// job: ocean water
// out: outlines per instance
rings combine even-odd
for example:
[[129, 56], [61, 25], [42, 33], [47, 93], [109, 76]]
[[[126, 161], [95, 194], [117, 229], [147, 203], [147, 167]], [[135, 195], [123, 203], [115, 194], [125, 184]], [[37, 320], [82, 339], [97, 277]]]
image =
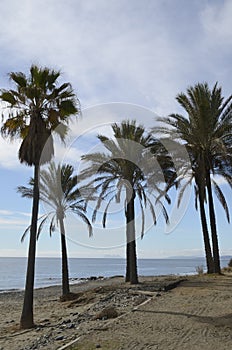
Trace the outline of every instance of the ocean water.
[[[118, 275], [124, 275], [125, 273], [126, 264], [125, 259], [117, 258], [69, 258], [69, 265], [70, 283], [78, 283], [82, 279], [94, 276], [99, 276], [108, 277]], [[166, 275], [170, 274], [179, 275], [192, 274], [196, 273], [196, 267], [203, 265], [205, 270], [205, 258], [184, 258], [176, 259], [138, 259], [138, 271], [139, 275], [149, 276], [150, 275]], [[24, 289], [27, 258], [14, 258], [0, 257], [0, 292], [12, 290], [20, 290]], [[61, 284], [61, 258], [36, 258], [36, 265], [35, 288], [37, 288]], [[227, 266], [229, 258], [221, 258], [221, 267]]]

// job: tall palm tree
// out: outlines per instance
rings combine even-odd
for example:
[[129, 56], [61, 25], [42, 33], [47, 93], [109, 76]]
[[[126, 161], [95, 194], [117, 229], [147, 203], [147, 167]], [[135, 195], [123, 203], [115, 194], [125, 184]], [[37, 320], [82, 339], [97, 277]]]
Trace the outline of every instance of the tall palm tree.
[[[124, 190], [125, 195], [124, 208], [125, 206], [126, 229], [126, 259], [127, 263], [126, 272], [126, 281], [134, 284], [138, 283], [136, 248], [135, 225], [135, 200], [137, 199], [141, 210], [142, 224], [142, 237], [144, 233], [144, 218], [145, 220], [144, 208], [148, 206], [152, 215], [154, 223], [156, 223], [156, 216], [154, 206], [151, 199], [151, 188], [147, 180], [144, 164], [146, 160], [146, 152], [143, 151], [153, 143], [151, 135], [145, 133], [144, 127], [140, 125], [137, 126], [135, 121], [124, 121], [120, 124], [112, 124], [113, 138], [109, 138], [98, 134], [98, 138], [106, 150], [106, 153], [101, 152], [83, 155], [82, 160], [91, 164], [80, 173], [80, 179], [84, 180], [92, 178], [86, 186], [93, 187], [93, 191], [98, 191], [99, 195], [93, 215], [93, 221], [95, 220], [98, 211], [104, 201], [108, 201], [103, 214], [103, 227], [105, 227], [108, 210], [111, 203], [115, 199], [117, 203], [122, 200], [121, 195]], [[168, 221], [167, 212], [161, 202], [163, 213]]]
[[68, 130], [67, 125], [71, 115], [79, 113], [79, 104], [70, 84], [66, 83], [58, 85], [58, 79], [60, 76], [60, 72], [47, 68], [42, 68], [32, 64], [28, 77], [23, 72], [12, 72], [8, 75], [15, 86], [15, 90], [11, 89], [10, 90], [2, 89], [0, 95], [0, 99], [6, 103], [6, 113], [4, 114], [6, 118], [1, 129], [2, 136], [8, 136], [12, 139], [21, 137], [22, 141], [19, 151], [19, 161], [29, 166], [34, 166], [34, 177], [33, 198], [31, 224], [27, 269], [23, 309], [20, 322], [21, 328], [30, 328], [34, 326], [33, 311], [33, 297], [36, 245], [37, 224], [39, 203], [39, 181], [40, 165], [50, 161], [53, 155], [53, 146], [52, 131], [57, 132], [63, 141]]
[[[214, 273], [214, 263], [212, 251], [210, 242], [209, 233], [206, 215], [205, 208], [206, 197], [205, 186], [204, 173], [203, 169], [193, 162], [192, 163], [192, 170], [190, 174], [185, 173], [180, 175], [180, 176], [177, 180], [176, 186], [180, 188], [179, 196], [178, 201], [178, 206], [179, 206], [183, 196], [185, 190], [186, 190], [187, 186], [191, 185], [195, 181], [194, 187], [195, 199], [195, 208], [198, 212], [198, 206], [200, 209], [200, 218], [202, 229], [204, 245], [206, 261], [207, 271], [208, 274]], [[191, 151], [189, 148], [189, 154], [191, 159]], [[181, 185], [182, 181], [185, 181], [184, 185]], [[187, 177], [187, 182], [186, 180]]]
[[181, 140], [188, 150], [192, 164], [193, 171], [199, 200], [202, 224], [205, 241], [205, 248], [208, 252], [210, 260], [209, 239], [207, 232], [207, 228], [204, 210], [204, 204], [207, 199], [208, 204], [211, 230], [213, 250], [214, 270], [215, 273], [220, 273], [220, 262], [214, 203], [212, 192], [212, 186], [217, 197], [225, 210], [228, 221], [229, 221], [229, 210], [224, 196], [220, 188], [214, 178], [216, 174], [222, 176], [229, 185], [232, 185], [230, 168], [231, 160], [229, 157], [232, 138], [232, 128], [231, 117], [232, 105], [231, 103], [232, 95], [224, 101], [221, 90], [216, 83], [211, 91], [207, 83], [199, 83], [194, 86], [188, 88], [186, 94], [182, 93], [178, 94], [176, 99], [187, 113], [187, 118], [178, 114], [173, 114], [166, 118], [159, 119], [166, 123], [167, 127], [160, 128], [161, 131], [171, 136], [172, 138]]
[[[49, 165], [48, 169], [41, 170], [40, 175], [40, 200], [48, 205], [51, 210], [39, 219], [40, 223], [37, 235], [37, 240], [44, 226], [49, 220], [50, 222], [49, 228], [50, 236], [57, 226], [59, 226], [61, 242], [62, 262], [62, 297], [66, 297], [70, 293], [69, 280], [68, 263], [65, 228], [64, 221], [66, 215], [70, 212], [77, 214], [88, 226], [90, 237], [92, 234], [92, 227], [86, 215], [86, 204], [78, 188], [78, 184], [77, 175], [74, 175], [74, 167], [68, 164], [56, 165], [53, 161]], [[33, 192], [34, 180], [30, 178], [29, 187], [19, 186], [18, 190], [22, 195], [22, 197], [33, 198]], [[22, 237], [22, 242], [30, 229], [29, 226], [25, 231]]]

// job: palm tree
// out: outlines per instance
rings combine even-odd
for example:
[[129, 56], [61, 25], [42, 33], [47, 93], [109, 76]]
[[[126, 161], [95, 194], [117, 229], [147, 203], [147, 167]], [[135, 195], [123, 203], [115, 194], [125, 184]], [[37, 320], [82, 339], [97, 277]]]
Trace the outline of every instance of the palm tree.
[[[210, 241], [207, 221], [205, 209], [206, 195], [205, 188], [204, 171], [200, 163], [199, 164], [195, 164], [191, 155], [191, 149], [189, 149], [187, 145], [186, 147], [188, 150], [190, 158], [192, 159], [192, 168], [190, 174], [185, 173], [180, 175], [180, 176], [177, 180], [177, 185], [176, 183], [177, 188], [180, 188], [179, 196], [178, 201], [178, 206], [179, 206], [183, 196], [184, 192], [188, 185], [191, 185], [195, 179], [194, 189], [195, 197], [195, 208], [198, 212], [198, 205], [200, 209], [200, 218], [202, 229], [204, 245], [206, 259], [207, 273], [209, 274], [214, 273], [214, 263], [212, 251]], [[185, 181], [184, 185], [182, 185], [182, 181]]]
[[[124, 201], [126, 224], [126, 259], [127, 263], [126, 272], [126, 281], [136, 285], [138, 281], [136, 248], [135, 227], [135, 200], [137, 199], [141, 210], [142, 224], [142, 229], [141, 234], [143, 237], [144, 231], [144, 218], [145, 220], [144, 208], [148, 206], [152, 215], [154, 224], [156, 223], [156, 216], [154, 206], [150, 198], [152, 196], [151, 189], [147, 180], [145, 169], [146, 154], [145, 150], [153, 143], [153, 139], [150, 135], [145, 133], [145, 129], [142, 125], [137, 126], [135, 121], [124, 121], [119, 125], [115, 123], [112, 125], [113, 135], [112, 139], [102, 135], [98, 135], [98, 138], [107, 151], [106, 153], [101, 152], [83, 155], [82, 160], [91, 164], [80, 173], [80, 179], [84, 180], [92, 178], [86, 186], [91, 188], [92, 187], [94, 191], [98, 191], [99, 195], [93, 215], [93, 221], [95, 220], [98, 211], [104, 201], [108, 201], [103, 214], [103, 227], [106, 227], [106, 220], [109, 207], [112, 201], [120, 202], [123, 190], [125, 194], [125, 203]], [[168, 221], [167, 212], [161, 202], [163, 213]]]
[[8, 90], [2, 89], [0, 96], [1, 100], [6, 103], [7, 118], [4, 122], [1, 131], [3, 136], [8, 136], [12, 139], [21, 137], [22, 141], [19, 151], [19, 161], [29, 166], [34, 166], [34, 177], [33, 198], [30, 237], [24, 301], [22, 313], [20, 322], [21, 328], [30, 328], [34, 326], [33, 313], [33, 297], [36, 245], [37, 224], [39, 203], [39, 181], [40, 165], [50, 161], [53, 155], [53, 146], [52, 131], [57, 132], [63, 141], [68, 130], [67, 125], [71, 115], [79, 113], [78, 101], [69, 82], [58, 86], [58, 80], [61, 72], [52, 70], [46, 67], [42, 68], [32, 64], [28, 78], [23, 72], [11, 72], [9, 75], [11, 80], [15, 85], [15, 90], [12, 89]]
[[192, 164], [193, 173], [195, 180], [197, 195], [199, 200], [201, 217], [204, 236], [208, 267], [211, 271], [210, 241], [209, 241], [204, 205], [207, 199], [208, 204], [211, 230], [213, 250], [214, 270], [215, 273], [220, 273], [220, 262], [214, 203], [212, 192], [212, 186], [217, 197], [225, 210], [228, 222], [230, 220], [228, 207], [224, 196], [219, 186], [215, 180], [214, 175], [221, 175], [230, 186], [232, 185], [231, 174], [231, 159], [229, 147], [231, 147], [232, 135], [231, 113], [232, 107], [231, 101], [232, 95], [224, 101], [221, 90], [216, 83], [211, 91], [206, 83], [201, 84], [199, 83], [194, 86], [187, 89], [187, 94], [182, 93], [177, 95], [177, 100], [187, 113], [187, 118], [178, 114], [173, 114], [166, 118], [160, 118], [160, 120], [169, 126], [160, 128], [161, 131], [168, 135], [173, 139], [178, 139], [185, 145], [189, 153]]
[[[58, 164], [57, 166], [53, 161], [49, 165], [48, 169], [41, 170], [40, 175], [40, 199], [49, 206], [52, 210], [48, 213], [44, 215], [39, 219], [40, 223], [37, 235], [37, 239], [38, 239], [44, 225], [46, 223], [50, 220], [49, 231], [51, 236], [57, 225], [59, 226], [61, 241], [62, 263], [62, 297], [66, 297], [70, 293], [69, 280], [68, 263], [66, 241], [66, 237], [64, 220], [68, 212], [72, 212], [78, 215], [88, 226], [90, 237], [92, 234], [92, 227], [88, 219], [85, 214], [86, 212], [86, 205], [77, 186], [78, 184], [77, 175], [73, 175], [74, 171], [73, 166], [66, 164], [62, 165]], [[33, 192], [34, 180], [30, 178], [29, 185], [30, 187], [19, 186], [18, 190], [22, 195], [22, 197], [33, 198]], [[25, 231], [22, 237], [22, 242], [30, 229], [29, 226]]]

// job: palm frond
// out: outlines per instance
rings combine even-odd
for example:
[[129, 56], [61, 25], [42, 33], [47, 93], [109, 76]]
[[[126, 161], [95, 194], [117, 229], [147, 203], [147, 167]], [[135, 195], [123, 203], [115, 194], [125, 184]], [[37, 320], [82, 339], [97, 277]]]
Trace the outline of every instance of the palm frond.
[[225, 212], [226, 213], [227, 221], [230, 222], [230, 218], [229, 209], [224, 195], [220, 188], [216, 182], [217, 181], [212, 180], [213, 185], [215, 193]]
[[49, 214], [47, 214], [41, 221], [38, 228], [36, 239], [38, 240], [42, 231], [44, 224], [48, 221], [49, 217]]
[[115, 197], [116, 196], [112, 196], [108, 202], [105, 208], [103, 215], [102, 224], [104, 229], [106, 226], [106, 220], [109, 207], [112, 201]]
[[21, 238], [21, 242], [25, 242], [24, 241], [27, 235], [30, 231], [31, 227], [31, 225], [27, 227], [23, 234]]
[[140, 206], [141, 218], [142, 216], [141, 223], [141, 240], [144, 236], [145, 226], [145, 216], [144, 209], [141, 198], [140, 198], [139, 202]]

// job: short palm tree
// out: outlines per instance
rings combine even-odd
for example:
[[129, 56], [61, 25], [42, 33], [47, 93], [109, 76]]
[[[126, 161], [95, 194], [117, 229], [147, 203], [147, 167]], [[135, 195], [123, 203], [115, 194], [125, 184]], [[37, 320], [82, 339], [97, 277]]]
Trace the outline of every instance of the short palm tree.
[[2, 135], [12, 139], [21, 137], [22, 141], [19, 151], [19, 161], [29, 166], [34, 166], [34, 177], [33, 198], [31, 224], [29, 248], [24, 301], [22, 313], [20, 322], [21, 328], [30, 328], [34, 326], [33, 311], [33, 297], [36, 245], [37, 224], [39, 203], [39, 180], [40, 166], [49, 161], [53, 155], [53, 146], [52, 131], [57, 132], [63, 141], [68, 130], [67, 125], [71, 116], [79, 113], [79, 104], [70, 84], [66, 83], [58, 86], [58, 79], [61, 73], [48, 68], [41, 68], [35, 65], [32, 65], [28, 76], [21, 72], [13, 72], [9, 74], [11, 80], [15, 86], [15, 90], [11, 89], [9, 90], [1, 89], [0, 98], [6, 105], [6, 110], [4, 114], [6, 118], [1, 129]]
[[207, 226], [204, 208], [204, 204], [207, 200], [208, 204], [213, 247], [214, 273], [220, 273], [220, 262], [214, 203], [212, 192], [212, 186], [214, 189], [217, 197], [225, 210], [228, 221], [229, 221], [229, 210], [224, 196], [219, 186], [215, 180], [214, 175], [220, 175], [230, 186], [232, 185], [231, 170], [231, 152], [232, 130], [231, 115], [232, 105], [231, 103], [232, 95], [225, 102], [220, 89], [216, 83], [211, 91], [206, 83], [201, 84], [199, 83], [194, 86], [187, 89], [187, 94], [182, 93], [177, 95], [177, 100], [187, 113], [187, 118], [178, 114], [173, 114], [166, 118], [160, 118], [167, 126], [159, 128], [162, 132], [174, 139], [180, 140], [185, 145], [190, 157], [192, 164], [192, 168], [196, 186], [196, 191], [199, 201], [202, 224], [205, 242], [205, 246], [208, 262], [210, 265], [210, 243], [207, 231]]
[[[113, 138], [109, 138], [100, 134], [98, 138], [105, 148], [106, 153], [100, 152], [91, 154], [83, 155], [82, 160], [90, 164], [80, 174], [80, 180], [92, 179], [86, 186], [92, 188], [94, 192], [98, 192], [99, 196], [93, 215], [93, 222], [96, 218], [96, 215], [104, 200], [108, 202], [103, 213], [103, 227], [105, 227], [108, 210], [110, 205], [113, 200], [120, 201], [123, 190], [125, 194], [125, 203], [124, 201], [126, 224], [126, 255], [127, 259], [126, 276], [126, 281], [134, 284], [138, 283], [136, 248], [135, 227], [135, 200], [137, 199], [141, 210], [142, 224], [142, 236], [144, 233], [144, 222], [145, 216], [144, 211], [144, 207], [148, 206], [153, 217], [154, 225], [156, 222], [156, 217], [154, 205], [151, 199], [152, 192], [147, 180], [143, 165], [146, 158], [146, 150], [153, 142], [151, 135], [146, 134], [143, 126], [139, 125], [137, 126], [135, 121], [124, 121], [120, 124], [112, 124]], [[162, 209], [167, 219], [167, 212], [161, 202]]]
[[[77, 175], [74, 175], [74, 170], [73, 166], [67, 164], [61, 165], [57, 165], [52, 161], [47, 168], [40, 171], [40, 200], [48, 205], [51, 210], [39, 219], [40, 223], [37, 235], [37, 240], [45, 223], [50, 222], [49, 228], [50, 236], [57, 225], [59, 226], [61, 241], [62, 263], [62, 297], [66, 297], [70, 293], [69, 280], [68, 262], [66, 240], [66, 235], [64, 221], [66, 215], [70, 212], [72, 212], [79, 216], [88, 226], [90, 237], [92, 234], [92, 227], [86, 215], [86, 204], [82, 197], [78, 187]], [[22, 197], [33, 198], [33, 191], [34, 181], [32, 178], [29, 182], [29, 187], [19, 186], [18, 190], [22, 195]], [[22, 242], [30, 229], [30, 228], [28, 226], [22, 237]]]

